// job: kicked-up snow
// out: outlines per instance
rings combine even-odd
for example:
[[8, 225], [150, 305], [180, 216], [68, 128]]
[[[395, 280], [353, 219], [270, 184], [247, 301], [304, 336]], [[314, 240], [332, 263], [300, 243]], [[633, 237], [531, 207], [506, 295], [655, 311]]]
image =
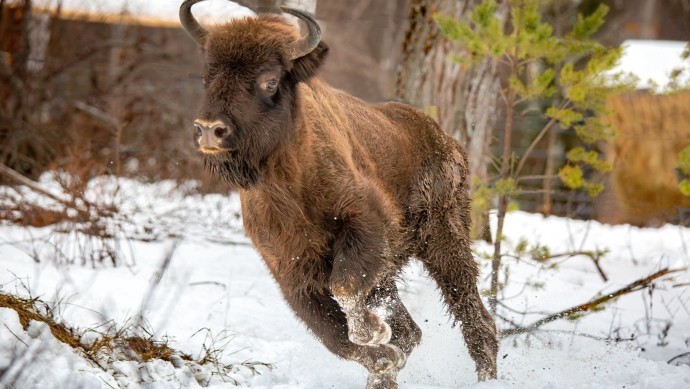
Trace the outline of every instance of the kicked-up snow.
[[[295, 389], [364, 388], [367, 376], [358, 364], [338, 359], [324, 348], [291, 313], [257, 253], [242, 233], [238, 195], [198, 195], [190, 185], [180, 187], [170, 183], [145, 184], [131, 180], [99, 179], [90, 183], [86, 196], [93, 202], [118, 204], [119, 210], [107, 223], [113, 238], [104, 249], [116, 254], [116, 261], [90, 256], [89, 249], [103, 248], [64, 224], [35, 229], [0, 223], [0, 292], [38, 297], [51, 304], [59, 320], [84, 331], [109, 325], [124, 326], [135, 321], [175, 349], [199, 359], [209, 352], [233, 368], [219, 373], [217, 365], [159, 361], [141, 362], [119, 355], [105, 355], [105, 369], [56, 339], [41, 322], [31, 322], [25, 331], [15, 311], [0, 307], [0, 387], [31, 388], [223, 388], [236, 387]], [[401, 389], [460, 388], [633, 388], [684, 389], [690, 387], [690, 366], [667, 364], [668, 360], [690, 350], [690, 279], [686, 270], [657, 279], [652, 285], [605, 304], [602, 309], [574, 320], [558, 319], [531, 333], [504, 338], [499, 346], [499, 380], [479, 383], [458, 327], [453, 329], [435, 288], [419, 263], [412, 261], [399, 284], [402, 299], [424, 333], [422, 343], [413, 353], [398, 378]], [[604, 282], [590, 258], [582, 254], [539, 262], [526, 255], [505, 258], [501, 280], [507, 280], [501, 299], [499, 327], [505, 329], [514, 324], [525, 326], [545, 316], [615, 291], [662, 268], [682, 269], [690, 265], [690, 229], [669, 225], [656, 229], [617, 226], [516, 212], [508, 215], [506, 229], [508, 253], [516, 251], [521, 242], [548, 247], [550, 254], [607, 250], [599, 264], [610, 280]], [[490, 264], [482, 255], [491, 251], [489, 244], [474, 244], [481, 270], [480, 285], [487, 289]], [[31, 196], [1, 187], [0, 207]], [[59, 186], [47, 175], [40, 184], [57, 192]], [[45, 207], [56, 207], [49, 200], [38, 199]]]

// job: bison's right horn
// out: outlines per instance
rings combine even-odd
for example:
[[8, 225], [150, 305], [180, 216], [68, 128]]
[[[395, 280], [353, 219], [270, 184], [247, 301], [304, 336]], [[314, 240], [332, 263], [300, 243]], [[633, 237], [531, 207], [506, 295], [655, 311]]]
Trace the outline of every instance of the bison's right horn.
[[312, 52], [316, 48], [320, 41], [321, 37], [321, 31], [320, 27], [312, 15], [302, 11], [284, 6], [281, 6], [281, 10], [294, 16], [304, 21], [308, 28], [308, 34], [292, 44], [291, 49], [292, 50], [291, 59], [294, 60], [302, 57]]
[[182, 26], [190, 37], [198, 44], [203, 47], [207, 33], [207, 30], [201, 26], [191, 13], [191, 7], [195, 4], [204, 0], [187, 0], [182, 3], [179, 12], [179, 16]]

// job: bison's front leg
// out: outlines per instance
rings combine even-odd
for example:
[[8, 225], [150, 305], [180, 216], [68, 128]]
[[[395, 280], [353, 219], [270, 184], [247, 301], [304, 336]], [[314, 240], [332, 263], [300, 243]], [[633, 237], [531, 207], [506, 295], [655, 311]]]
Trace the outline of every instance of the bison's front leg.
[[[392, 266], [380, 244], [368, 240], [370, 245], [361, 245], [364, 241], [357, 231], [350, 231], [341, 237], [341, 244], [336, 252], [331, 278], [331, 292], [346, 317], [348, 338], [352, 343], [362, 346], [361, 353], [353, 358], [363, 364], [369, 371], [366, 389], [393, 389], [398, 387], [396, 381], [398, 371], [405, 365], [406, 354], [395, 344], [388, 344], [392, 336], [391, 326], [367, 307], [367, 298], [379, 282], [384, 282], [384, 275]], [[387, 351], [387, 356], [373, 356], [376, 351]]]
[[344, 210], [340, 229], [333, 247], [333, 264], [330, 282], [331, 292], [347, 317], [349, 339], [354, 343], [362, 345], [376, 345], [389, 343], [392, 335], [391, 327], [381, 318], [367, 308], [366, 301], [371, 292], [395, 267], [393, 260], [394, 237], [396, 236], [396, 216], [386, 200], [374, 190], [369, 190], [366, 194], [347, 202], [348, 208]]
[[377, 315], [369, 310], [365, 304], [366, 297], [360, 293], [352, 296], [342, 294], [334, 296], [347, 316], [348, 332], [348, 337], [353, 343], [361, 345], [372, 345], [385, 344], [389, 342], [392, 335], [392, 331], [390, 325]]
[[[366, 264], [361, 262], [364, 257], [373, 256], [380, 248], [363, 249], [367, 252], [355, 249], [348, 243], [349, 251], [342, 251], [336, 254], [331, 277], [331, 290], [334, 297], [346, 315], [348, 327], [348, 337], [353, 343], [361, 345], [375, 345], [388, 343], [392, 335], [391, 327], [380, 317], [368, 309], [366, 302], [367, 297], [375, 286], [380, 276], [376, 270], [384, 270], [386, 259], [382, 257], [380, 251], [378, 261]], [[348, 237], [352, 240], [352, 234]]]

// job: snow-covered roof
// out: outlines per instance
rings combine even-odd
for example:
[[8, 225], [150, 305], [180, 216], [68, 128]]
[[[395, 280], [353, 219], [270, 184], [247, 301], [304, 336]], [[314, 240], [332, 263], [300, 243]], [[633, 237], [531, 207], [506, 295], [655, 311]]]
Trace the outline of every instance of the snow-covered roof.
[[[622, 45], [624, 48], [624, 52], [619, 64], [614, 70], [614, 72], [623, 72], [635, 74], [639, 79], [638, 88], [643, 89], [649, 88], [654, 84], [661, 86], [666, 85], [669, 80], [669, 76], [672, 70], [682, 67], [682, 62], [680, 56], [687, 42], [654, 40], [626, 40]], [[653, 84], [648, 81], [652, 80]]]
[[[125, 15], [132, 19], [159, 22], [165, 24], [179, 24], [178, 12], [182, 0], [110, 0], [106, 1], [98, 0], [32, 0], [33, 5], [39, 9], [56, 10], [61, 2], [61, 12], [68, 15], [73, 14], [91, 16]], [[197, 4], [193, 8], [195, 16], [202, 22], [213, 22], [220, 23], [234, 17], [253, 16], [254, 12], [231, 1], [225, 0], [208, 0]]]

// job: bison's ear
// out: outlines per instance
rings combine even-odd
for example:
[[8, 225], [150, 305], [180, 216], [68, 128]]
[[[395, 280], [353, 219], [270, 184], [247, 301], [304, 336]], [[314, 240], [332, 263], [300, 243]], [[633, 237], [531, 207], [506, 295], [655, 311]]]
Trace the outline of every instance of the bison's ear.
[[303, 82], [314, 76], [324, 61], [328, 53], [329, 49], [327, 45], [323, 42], [319, 42], [316, 48], [308, 54], [293, 61], [293, 65], [290, 73], [297, 82]]

